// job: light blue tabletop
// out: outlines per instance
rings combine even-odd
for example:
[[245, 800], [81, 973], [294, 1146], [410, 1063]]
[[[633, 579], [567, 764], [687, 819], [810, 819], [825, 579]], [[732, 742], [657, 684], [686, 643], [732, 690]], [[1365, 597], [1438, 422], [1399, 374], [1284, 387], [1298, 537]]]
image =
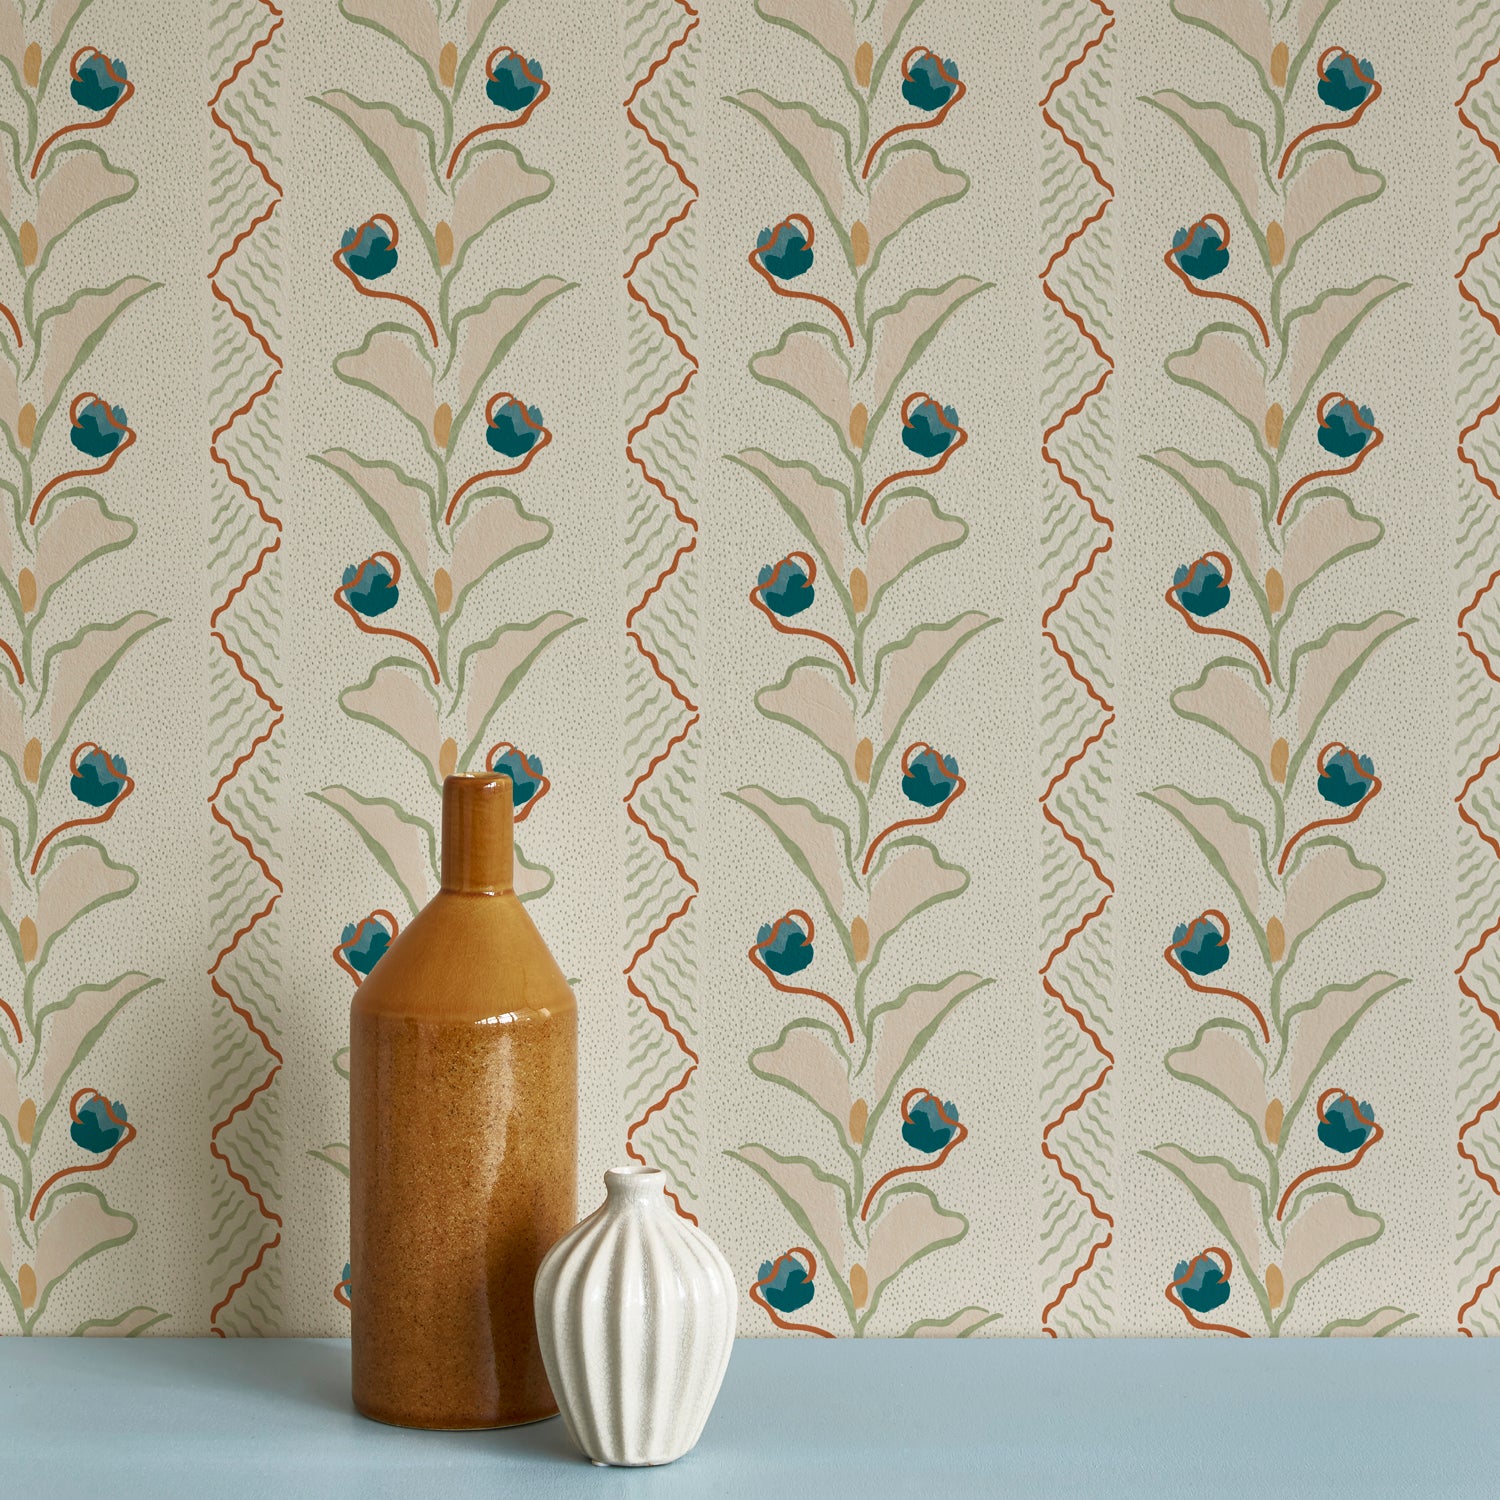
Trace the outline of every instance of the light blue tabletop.
[[1500, 1495], [1500, 1426], [1494, 1418], [1500, 1347], [1485, 1340], [1171, 1341], [739, 1341], [717, 1406], [698, 1449], [673, 1466], [654, 1470], [593, 1469], [573, 1450], [560, 1421], [482, 1434], [412, 1433], [365, 1422], [349, 1406], [349, 1346], [340, 1340], [0, 1340], [0, 1493], [26, 1500], [169, 1500], [204, 1497], [441, 1497], [673, 1496], [938, 1500], [950, 1496], [1084, 1497], [1254, 1496], [1431, 1497]]

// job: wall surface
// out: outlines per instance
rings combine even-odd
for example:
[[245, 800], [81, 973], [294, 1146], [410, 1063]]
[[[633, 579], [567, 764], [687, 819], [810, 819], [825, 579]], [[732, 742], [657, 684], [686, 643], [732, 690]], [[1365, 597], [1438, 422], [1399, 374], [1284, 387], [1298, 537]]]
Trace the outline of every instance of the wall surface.
[[521, 804], [519, 885], [581, 1000], [583, 1209], [625, 1156], [663, 1168], [676, 1203], [720, 1241], [744, 1290], [742, 1330], [843, 1335], [1478, 1334], [1500, 1331], [1500, 5], [1393, 0], [757, 0], [208, 0], [0, 0], [0, 1333], [243, 1335], [348, 1331], [346, 1014], [354, 988], [434, 889], [438, 787], [451, 769], [508, 769]]

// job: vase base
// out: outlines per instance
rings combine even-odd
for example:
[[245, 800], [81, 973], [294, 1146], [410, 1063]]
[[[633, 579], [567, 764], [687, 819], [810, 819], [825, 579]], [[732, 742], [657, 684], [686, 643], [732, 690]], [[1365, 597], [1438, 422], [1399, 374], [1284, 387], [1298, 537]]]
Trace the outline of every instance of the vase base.
[[418, 1421], [365, 1409], [356, 1400], [354, 1409], [364, 1418], [384, 1425], [417, 1431], [495, 1431], [528, 1425], [552, 1419], [558, 1415], [556, 1406], [550, 1410], [503, 1420], [489, 1421]]

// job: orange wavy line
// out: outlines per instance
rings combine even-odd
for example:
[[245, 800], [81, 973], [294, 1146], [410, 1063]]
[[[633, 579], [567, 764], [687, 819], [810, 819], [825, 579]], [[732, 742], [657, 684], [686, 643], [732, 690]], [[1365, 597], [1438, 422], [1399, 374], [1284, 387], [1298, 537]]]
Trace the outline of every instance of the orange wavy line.
[[273, 195], [266, 205], [248, 220], [217, 258], [208, 274], [212, 294], [263, 353], [271, 368], [266, 378], [210, 435], [209, 454], [231, 484], [253, 505], [260, 520], [273, 533], [209, 616], [210, 635], [252, 693], [270, 711], [270, 720], [220, 777], [207, 799], [211, 816], [240, 846], [273, 889], [266, 903], [220, 949], [207, 973], [211, 988], [253, 1035], [271, 1062], [267, 1074], [210, 1129], [210, 1152], [276, 1231], [209, 1312], [212, 1333], [225, 1337], [217, 1319], [281, 1240], [282, 1220], [219, 1143], [223, 1130], [273, 1086], [284, 1060], [249, 1010], [237, 1000], [220, 978], [221, 968], [250, 933], [275, 910], [284, 888], [264, 857], [218, 805], [220, 797], [284, 722], [284, 711], [218, 627], [221, 620], [280, 546], [284, 525], [219, 447], [220, 441], [272, 391], [283, 370], [283, 362], [251, 318], [216, 281], [219, 274], [244, 243], [274, 215], [285, 193], [252, 146], [232, 129], [216, 106], [283, 25], [283, 13], [272, 0], [260, 0], [272, 21], [219, 82], [208, 104], [209, 116], [242, 153]]
[[[624, 455], [650, 489], [660, 496], [686, 534], [670, 558], [628, 610], [624, 621], [627, 638], [686, 717], [655, 751], [622, 798], [627, 818], [642, 830], [689, 889], [684, 899], [632, 954], [623, 972], [627, 989], [672, 1039], [688, 1063], [679, 1080], [653, 1101], [626, 1130], [627, 1156], [643, 1165], [653, 1165], [636, 1145], [637, 1133], [687, 1087], [698, 1067], [698, 1057], [662, 1006], [653, 1000], [636, 978], [636, 970], [658, 941], [689, 912], [700, 888], [663, 834], [655, 830], [635, 806], [638, 797], [700, 721], [698, 708], [635, 628], [637, 620], [697, 546], [698, 523], [635, 449], [635, 441], [687, 391], [698, 370], [698, 361], [679, 333], [634, 283], [634, 274], [672, 230], [687, 220], [699, 197], [699, 190], [664, 142], [651, 133], [632, 106], [698, 26], [698, 11], [686, 0], [677, 0], [687, 22], [633, 83], [622, 105], [627, 121], [653, 147], [687, 192], [687, 199], [665, 219], [630, 260], [623, 275], [628, 296], [640, 306], [688, 366], [679, 383], [626, 432]], [[679, 1215], [696, 1225], [698, 1220], [670, 1187], [666, 1191]]]
[[1114, 361], [1096, 334], [1048, 280], [1053, 271], [1090, 228], [1102, 221], [1116, 194], [1082, 144], [1067, 133], [1049, 108], [1059, 91], [1102, 42], [1114, 23], [1113, 12], [1104, 0], [1092, 0], [1104, 21], [1050, 82], [1038, 104], [1043, 123], [1059, 137], [1093, 178], [1104, 196], [1068, 233], [1046, 261], [1039, 278], [1044, 297], [1055, 305], [1104, 366], [1092, 386], [1041, 433], [1041, 456], [1064, 487], [1077, 497], [1103, 535], [1080, 566], [1044, 610], [1039, 621], [1041, 636], [1102, 716], [1050, 777], [1039, 799], [1043, 820], [1055, 828], [1082, 860], [1103, 889], [1098, 904], [1075, 925], [1047, 957], [1038, 974], [1044, 992], [1085, 1035], [1103, 1063], [1097, 1078], [1043, 1127], [1040, 1144], [1043, 1155], [1088, 1206], [1107, 1232], [1092, 1243], [1086, 1257], [1064, 1278], [1042, 1310], [1041, 1324], [1048, 1337], [1058, 1337], [1049, 1320], [1112, 1242], [1114, 1222], [1051, 1145], [1051, 1136], [1094, 1091], [1102, 1088], [1113, 1067], [1114, 1057], [1086, 1016], [1051, 978], [1052, 967], [1089, 926], [1102, 915], [1113, 895], [1114, 886], [1080, 836], [1068, 828], [1051, 806], [1051, 798], [1094, 747], [1100, 745], [1114, 720], [1114, 708], [1079, 665], [1051, 627], [1056, 614], [1112, 548], [1114, 524], [1050, 448], [1053, 439], [1103, 391], [1114, 370]]

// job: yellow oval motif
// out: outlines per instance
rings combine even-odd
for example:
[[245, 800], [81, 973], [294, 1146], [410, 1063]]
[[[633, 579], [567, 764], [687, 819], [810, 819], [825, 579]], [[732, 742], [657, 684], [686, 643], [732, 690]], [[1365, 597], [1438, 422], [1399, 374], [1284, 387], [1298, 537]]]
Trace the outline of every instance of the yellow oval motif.
[[869, 951], [869, 938], [868, 927], [863, 917], [856, 917], [851, 925], [850, 932], [851, 942], [856, 963], [863, 963], [868, 955]]
[[868, 1106], [865, 1100], [859, 1099], [852, 1105], [849, 1116], [848, 1129], [850, 1140], [857, 1145], [862, 1144], [868, 1120]]
[[444, 45], [440, 52], [439, 63], [439, 77], [443, 87], [452, 89], [456, 76], [457, 52], [456, 45], [450, 41]]
[[1280, 403], [1274, 403], [1268, 408], [1264, 422], [1264, 433], [1267, 444], [1273, 450], [1279, 449], [1284, 425], [1284, 411]]
[[29, 614], [35, 609], [37, 601], [37, 585], [35, 576], [30, 569], [22, 567], [17, 580], [18, 593], [23, 612]]
[[444, 567], [436, 570], [434, 577], [434, 594], [439, 612], [445, 614], [451, 609], [453, 602], [453, 589], [450, 575]]
[[439, 449], [446, 450], [451, 434], [453, 414], [451, 406], [447, 402], [443, 402], [437, 408], [434, 414], [432, 425], [434, 442]]
[[1284, 1121], [1284, 1107], [1280, 1099], [1273, 1099], [1267, 1107], [1264, 1119], [1265, 1136], [1268, 1143], [1273, 1146], [1279, 1143], [1282, 1128]]
[[442, 779], [452, 775], [456, 767], [457, 757], [457, 747], [455, 741], [450, 737], [444, 739], [439, 752], [439, 769]]
[[1270, 70], [1273, 83], [1278, 88], [1284, 88], [1288, 74], [1289, 54], [1287, 45], [1283, 42], [1276, 45], [1272, 53]]
[[868, 88], [872, 76], [873, 60], [873, 50], [870, 43], [866, 42], [860, 44], [855, 56], [855, 76], [857, 84], [862, 88]]
[[28, 401], [19, 411], [17, 423], [17, 439], [23, 447], [30, 449], [34, 439], [37, 416], [36, 407]]
[[19, 925], [19, 934], [23, 963], [28, 964], [34, 962], [38, 949], [38, 934], [33, 918], [23, 917]]
[[1267, 1296], [1270, 1307], [1274, 1310], [1280, 1307], [1284, 1299], [1284, 1284], [1282, 1272], [1277, 1264], [1271, 1263], [1266, 1267], [1265, 1282]]
[[453, 231], [447, 221], [439, 221], [434, 232], [435, 247], [439, 265], [445, 267], [452, 263], [454, 251]]
[[851, 409], [848, 425], [848, 429], [851, 446], [857, 450], [863, 449], [866, 437], [868, 424], [868, 411], [864, 403], [860, 402]]
[[1285, 256], [1285, 238], [1283, 228], [1279, 222], [1272, 220], [1268, 226], [1266, 233], [1266, 237], [1268, 256], [1272, 266], [1280, 266]]
[[854, 263], [857, 267], [863, 266], [869, 260], [870, 246], [868, 230], [862, 221], [856, 221], [851, 228], [851, 246]]
[[38, 86], [42, 60], [42, 52], [39, 42], [32, 41], [26, 48], [23, 61], [23, 76], [28, 87], [34, 89]]
[[849, 587], [852, 605], [856, 613], [863, 613], [869, 605], [869, 593], [867, 576], [861, 568], [855, 568], [850, 574]]
[[866, 1305], [868, 1298], [868, 1280], [865, 1268], [861, 1264], [857, 1263], [851, 1267], [849, 1281], [851, 1295], [855, 1309], [861, 1309]]
[[1281, 919], [1272, 916], [1266, 927], [1266, 936], [1271, 958], [1273, 963], [1280, 963], [1285, 951], [1285, 935]]
[[18, 1112], [17, 1121], [18, 1135], [23, 1145], [29, 1145], [32, 1141], [37, 1114], [37, 1108], [35, 1102], [29, 1098], [22, 1103]]
[[1289, 746], [1287, 740], [1283, 737], [1276, 740], [1271, 750], [1270, 767], [1273, 780], [1278, 784], [1284, 784], [1288, 768], [1289, 754]]
[[37, 1285], [35, 1273], [30, 1264], [22, 1264], [18, 1271], [16, 1280], [22, 1303], [24, 1309], [28, 1310], [35, 1304], [37, 1295]]
[[38, 241], [36, 229], [31, 220], [25, 220], [20, 227], [18, 237], [23, 263], [27, 267], [34, 266], [38, 255]]
[[1265, 589], [1268, 605], [1272, 613], [1279, 613], [1283, 607], [1285, 600], [1284, 582], [1279, 570], [1274, 567], [1268, 570], [1265, 581]]
[[873, 756], [873, 746], [870, 738], [866, 737], [861, 739], [856, 747], [854, 765], [856, 777], [863, 784], [868, 784], [872, 768]]
[[34, 737], [29, 740], [24, 749], [23, 756], [23, 771], [27, 780], [34, 785], [38, 780], [41, 766], [42, 750], [39, 740]]

